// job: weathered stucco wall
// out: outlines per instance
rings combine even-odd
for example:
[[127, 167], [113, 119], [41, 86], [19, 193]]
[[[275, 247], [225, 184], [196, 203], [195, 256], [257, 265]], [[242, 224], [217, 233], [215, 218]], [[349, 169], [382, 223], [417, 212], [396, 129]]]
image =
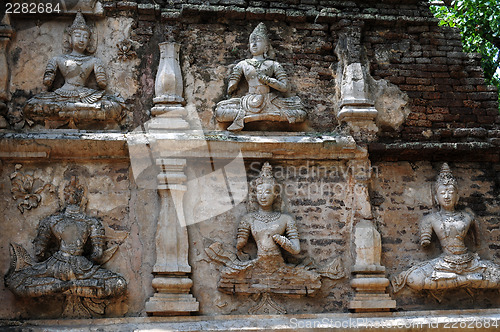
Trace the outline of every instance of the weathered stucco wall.
[[[309, 115], [304, 124], [247, 124], [254, 156], [244, 161], [249, 181], [257, 175], [263, 162], [269, 160], [285, 194], [282, 209], [296, 219], [302, 251], [296, 256], [284, 255], [290, 264], [310, 263], [319, 269], [340, 256], [347, 276], [339, 280], [323, 279], [323, 287], [315, 297], [293, 298], [275, 295], [274, 300], [291, 314], [345, 312], [353, 296], [351, 268], [354, 264], [352, 236], [354, 225], [361, 217], [353, 215], [353, 183], [349, 181], [349, 159], [366, 148], [374, 170], [370, 188], [370, 198], [377, 227], [382, 237], [382, 262], [390, 279], [418, 262], [436, 257], [442, 251], [435, 236], [430, 248], [423, 250], [419, 244], [418, 224], [421, 218], [432, 210], [431, 188], [442, 162], [448, 161], [459, 183], [460, 195], [459, 207], [473, 209], [480, 224], [478, 243], [466, 242], [482, 258], [500, 264], [500, 196], [498, 168], [500, 137], [497, 96], [495, 89], [485, 85], [477, 55], [463, 54], [458, 32], [438, 26], [424, 2], [399, 0], [383, 1], [324, 1], [320, 0], [260, 1], [227, 0], [155, 1], [104, 1], [105, 16], [86, 17], [96, 30], [97, 56], [105, 63], [109, 80], [108, 92], [126, 98], [128, 112], [119, 129], [125, 133], [141, 126], [151, 118], [155, 78], [159, 60], [158, 42], [175, 41], [181, 45], [180, 57], [188, 121], [195, 127], [211, 130], [225, 129], [214, 120], [213, 110], [217, 102], [226, 99], [227, 77], [234, 63], [249, 57], [248, 36], [261, 20], [268, 26], [272, 45], [290, 80], [292, 93], [301, 98]], [[111, 301], [107, 308], [106, 317], [146, 316], [145, 303], [155, 292], [152, 286], [156, 227], [160, 206], [156, 187], [144, 188], [133, 179], [124, 133], [117, 144], [95, 134], [88, 145], [77, 130], [43, 132], [44, 128], [25, 125], [21, 110], [29, 98], [43, 90], [43, 73], [49, 59], [63, 52], [64, 32], [75, 16], [44, 17], [36, 21], [23, 15], [11, 17], [11, 25], [17, 31], [7, 49], [12, 99], [7, 102], [9, 125], [0, 131], [4, 151], [0, 151], [0, 210], [5, 214], [0, 220], [0, 275], [9, 269], [9, 242], [19, 243], [32, 254], [38, 221], [60, 210], [60, 189], [66, 169], [76, 166], [81, 172], [81, 178], [88, 186], [87, 214], [101, 219], [109, 236], [122, 243], [114, 256], [104, 267], [124, 276], [128, 283], [127, 294]], [[239, 219], [248, 211], [246, 200], [233, 206], [228, 202], [224, 212], [211, 219], [211, 198], [222, 193], [210, 181], [222, 181], [211, 169], [188, 160], [186, 170], [188, 191], [184, 199], [189, 238], [189, 259], [193, 284], [191, 292], [200, 304], [199, 315], [245, 314], [260, 301], [256, 296], [227, 295], [216, 289], [222, 267], [209, 258], [204, 249], [217, 241], [234, 250]], [[367, 77], [368, 94], [379, 110], [379, 136], [369, 144], [352, 142], [343, 156], [341, 143], [332, 155], [311, 156], [317, 161], [295, 159], [286, 147], [264, 160], [265, 151], [256, 151], [260, 141], [259, 131], [296, 131], [306, 140], [341, 130], [335, 114], [338, 110], [343, 63], [358, 59]], [[442, 293], [415, 292], [407, 288], [395, 295], [389, 286], [388, 291], [397, 302], [397, 310], [469, 309], [499, 308], [500, 302], [497, 290], [449, 291]], [[57, 318], [62, 310], [62, 302], [51, 299], [23, 299], [15, 296], [0, 282], [0, 319]], [[42, 190], [40, 206], [20, 212], [11, 192], [11, 176], [17, 164], [23, 164], [19, 172], [30, 174], [41, 183], [52, 185]], [[343, 58], [336, 48], [350, 30], [352, 39], [360, 43], [359, 53]], [[126, 61], [118, 59], [117, 42], [130, 37], [138, 58]], [[245, 248], [246, 258], [256, 256], [256, 243], [250, 242]], [[225, 136], [221, 140], [241, 143], [243, 139]], [[332, 146], [339, 142], [325, 140], [317, 145]], [[17, 136], [19, 130], [31, 133]]]

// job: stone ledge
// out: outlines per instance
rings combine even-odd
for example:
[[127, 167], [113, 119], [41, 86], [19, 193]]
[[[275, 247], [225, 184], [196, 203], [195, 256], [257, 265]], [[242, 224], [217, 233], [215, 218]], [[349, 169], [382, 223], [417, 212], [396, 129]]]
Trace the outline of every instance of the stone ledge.
[[270, 133], [245, 132], [241, 134], [232, 134], [228, 132], [192, 132], [147, 134], [137, 133], [97, 133], [74, 130], [53, 130], [49, 131], [28, 133], [0, 132], [0, 159], [31, 160], [76, 160], [113, 159], [129, 159], [129, 144], [135, 144], [140, 147], [152, 146], [158, 157], [193, 158], [234, 158], [241, 151], [243, 158], [258, 159], [266, 158], [275, 159], [302, 159], [321, 160], [366, 158], [366, 149], [359, 147], [351, 136], [310, 133]]
[[165, 158], [171, 157], [178, 158], [204, 158], [208, 157], [224, 159], [235, 158], [241, 150], [242, 158], [249, 159], [297, 159], [324, 160], [343, 159], [366, 158], [366, 149], [358, 147], [352, 136], [311, 134], [292, 132], [294, 133], [272, 132], [263, 133], [251, 132], [246, 132], [238, 134], [233, 134], [226, 131], [220, 132], [186, 132], [179, 133], [134, 134], [128, 134], [129, 144], [133, 144], [134, 140], [148, 140], [153, 148], [153, 154], [157, 153], [158, 157]]
[[18, 161], [29, 159], [63, 160], [74, 159], [84, 160], [87, 159], [128, 159], [128, 149], [125, 134], [119, 133], [100, 133], [80, 132], [76, 130], [53, 130], [53, 131], [26, 133], [0, 132], [0, 159], [14, 159]]
[[[22, 321], [8, 320], [0, 321], [0, 326], [3, 331], [17, 331], [21, 330], [38, 331], [67, 331], [71, 330], [86, 331], [104, 330], [109, 331], [136, 331], [143, 330], [154, 331], [257, 331], [295, 331], [299, 330], [316, 331], [327, 331], [339, 329], [343, 331], [355, 331], [359, 332], [392, 329], [396, 331], [446, 331], [450, 329], [463, 330], [470, 327], [476, 330], [499, 330], [495, 325], [500, 324], [500, 313], [498, 309], [481, 310], [452, 310], [379, 313], [304, 314], [270, 315], [240, 315], [206, 316], [162, 317], [137, 317], [82, 320], [38, 320]], [[483, 328], [486, 322], [490, 322], [490, 328]]]
[[381, 160], [392, 161], [418, 161], [422, 160], [439, 161], [481, 161], [496, 162], [500, 160], [498, 145], [493, 142], [484, 142], [480, 141], [478, 142], [418, 142], [396, 143], [373, 143], [369, 144], [368, 149], [370, 160], [375, 161]]

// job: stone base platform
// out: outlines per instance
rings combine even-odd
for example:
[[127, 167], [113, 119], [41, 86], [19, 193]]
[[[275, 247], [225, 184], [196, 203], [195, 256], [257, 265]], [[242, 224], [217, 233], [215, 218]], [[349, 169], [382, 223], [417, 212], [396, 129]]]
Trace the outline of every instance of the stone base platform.
[[328, 314], [274, 315], [190, 316], [178, 317], [140, 317], [76, 320], [46, 320], [14, 321], [0, 320], [0, 331], [6, 331], [149, 331], [273, 331], [329, 331], [333, 330], [358, 332], [391, 330], [396, 331], [461, 331], [465, 330], [496, 331], [500, 330], [500, 309], [483, 309], [481, 310], [420, 311], [381, 313], [350, 313]]

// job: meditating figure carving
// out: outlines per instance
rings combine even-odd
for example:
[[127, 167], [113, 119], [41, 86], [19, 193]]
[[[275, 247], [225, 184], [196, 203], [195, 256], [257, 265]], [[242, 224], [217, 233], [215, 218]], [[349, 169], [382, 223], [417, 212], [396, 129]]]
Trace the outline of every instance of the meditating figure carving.
[[[50, 89], [53, 85], [57, 72], [61, 73], [64, 79], [64, 85], [51, 92], [42, 93], [30, 99], [24, 109], [25, 115], [33, 121], [42, 120], [62, 120], [81, 121], [96, 120], [107, 121], [120, 119], [124, 102], [121, 98], [106, 94], [107, 80], [104, 65], [100, 59], [86, 53], [92, 53], [89, 46], [91, 37], [91, 31], [84, 18], [80, 11], [69, 29], [71, 53], [54, 57], [48, 62], [43, 79], [43, 84]], [[99, 89], [95, 89], [85, 86], [93, 71]]]
[[73, 176], [64, 191], [66, 206], [63, 212], [55, 214], [44, 219], [39, 224], [37, 237], [34, 241], [35, 252], [38, 262], [31, 258], [25, 249], [17, 244], [11, 244], [11, 266], [5, 278], [5, 284], [14, 293], [19, 296], [36, 297], [61, 294], [66, 296], [65, 313], [76, 316], [89, 316], [96, 313], [103, 314], [104, 309], [98, 300], [123, 294], [127, 284], [124, 278], [100, 266], [110, 259], [117, 248], [105, 250], [105, 237], [103, 225], [97, 218], [89, 217], [81, 212], [85, 202], [83, 195], [84, 187], [78, 183], [77, 177]]
[[220, 290], [230, 293], [269, 293], [307, 295], [312, 295], [321, 287], [320, 274], [302, 266], [293, 266], [286, 264], [282, 255], [281, 249], [295, 255], [300, 252], [299, 236], [295, 222], [292, 216], [280, 212], [273, 208], [279, 194], [279, 186], [272, 174], [272, 168], [269, 163], [265, 163], [258, 178], [250, 184], [255, 192], [255, 197], [258, 207], [257, 211], [246, 214], [241, 220], [238, 227], [236, 249], [241, 254], [251, 235], [255, 240], [257, 247], [257, 258], [246, 261], [240, 260], [223, 249], [221, 243], [215, 243], [206, 250], [211, 258], [225, 265], [219, 285]]
[[445, 162], [442, 167], [436, 182], [434, 197], [439, 206], [439, 210], [428, 215], [423, 218], [420, 225], [420, 244], [425, 247], [430, 244], [432, 232], [435, 232], [441, 244], [444, 253], [437, 258], [416, 265], [401, 274], [393, 280], [394, 291], [398, 292], [406, 285], [415, 290], [438, 290], [456, 288], [500, 288], [500, 266], [488, 260], [481, 260], [477, 254], [469, 252], [465, 244], [465, 238], [470, 229], [477, 226], [473, 212], [467, 209], [460, 211], [455, 209], [458, 198], [457, 183], [449, 167]]
[[234, 67], [230, 75], [227, 92], [231, 96], [237, 89], [243, 75], [248, 83], [248, 93], [242, 97], [237, 97], [222, 101], [217, 104], [215, 112], [216, 117], [219, 122], [233, 122], [227, 129], [231, 131], [239, 131], [243, 129], [245, 122], [260, 121], [287, 121], [291, 123], [304, 122], [306, 115], [301, 100], [298, 96], [287, 97], [281, 96], [280, 93], [288, 93], [290, 88], [286, 73], [280, 64], [274, 60], [274, 52], [270, 44], [266, 26], [261, 22], [251, 34], [249, 41], [252, 58], [241, 61]]

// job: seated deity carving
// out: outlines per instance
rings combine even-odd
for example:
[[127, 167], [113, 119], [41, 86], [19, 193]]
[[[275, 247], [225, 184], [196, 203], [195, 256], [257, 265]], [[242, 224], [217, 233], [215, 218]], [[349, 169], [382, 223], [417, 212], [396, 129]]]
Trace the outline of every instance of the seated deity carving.
[[249, 41], [252, 58], [241, 61], [234, 67], [230, 75], [227, 92], [231, 96], [237, 89], [243, 75], [248, 83], [248, 93], [242, 97], [236, 97], [219, 102], [216, 106], [215, 115], [218, 122], [232, 122], [227, 129], [231, 131], [241, 131], [244, 127], [244, 123], [256, 121], [286, 121], [290, 123], [304, 122], [306, 114], [299, 96], [286, 97], [282, 95], [289, 92], [290, 87], [287, 76], [283, 68], [274, 58], [274, 52], [269, 40], [266, 26], [261, 22], [254, 30], [250, 36]]
[[[49, 89], [53, 87], [56, 74], [60, 73], [64, 79], [64, 84], [53, 91], [46, 92], [36, 95], [28, 101], [24, 108], [24, 113], [29, 123], [36, 122], [61, 122], [70, 124], [100, 121], [105, 122], [117, 122], [123, 117], [122, 110], [125, 106], [123, 98], [106, 94], [107, 80], [104, 64], [100, 59], [92, 55], [93, 51], [90, 46], [91, 35], [92, 31], [86, 23], [82, 14], [78, 12], [72, 25], [69, 29], [71, 53], [53, 57], [47, 64], [42, 83]], [[97, 84], [97, 90], [88, 86], [88, 80], [94, 77]], [[90, 77], [93, 72], [94, 76]]]
[[443, 250], [442, 255], [429, 261], [420, 263], [403, 272], [392, 281], [394, 291], [398, 292], [406, 285], [415, 290], [441, 290], [457, 288], [471, 289], [476, 288], [500, 288], [500, 266], [490, 261], [481, 259], [477, 253], [470, 252], [465, 243], [465, 239], [468, 232], [477, 226], [474, 214], [469, 209], [456, 211], [455, 207], [459, 199], [457, 183], [449, 167], [445, 162], [442, 167], [435, 186], [434, 198], [439, 207], [438, 211], [431, 213], [423, 218], [420, 224], [420, 242], [423, 247], [429, 246], [433, 231], [437, 236]]
[[44, 297], [48, 295], [62, 295], [66, 297], [63, 316], [86, 317], [104, 313], [104, 306], [103, 299], [120, 296], [126, 291], [127, 283], [123, 277], [100, 266], [111, 258], [118, 247], [105, 249], [105, 234], [103, 226], [99, 219], [88, 216], [81, 212], [85, 202], [83, 197], [84, 189], [74, 175], [64, 190], [64, 195], [66, 206], [62, 212], [50, 216], [42, 220], [39, 224], [37, 236], [33, 242], [37, 260], [33, 259], [23, 247], [17, 244], [11, 243], [11, 266], [5, 277], [5, 284], [16, 295], [26, 297]]
[[236, 249], [240, 255], [251, 235], [257, 244], [257, 258], [248, 260], [239, 260], [237, 255], [225, 250], [221, 243], [215, 242], [206, 251], [210, 257], [224, 265], [221, 279], [219, 283], [219, 289], [227, 293], [257, 294], [264, 293], [303, 295], [314, 295], [321, 286], [321, 275], [305, 266], [295, 266], [285, 263], [281, 250], [297, 255], [300, 251], [299, 235], [294, 218], [277, 210], [273, 206], [279, 195], [279, 186], [272, 174], [272, 168], [269, 163], [265, 163], [258, 178], [251, 183], [258, 206], [257, 211], [249, 213], [242, 217], [238, 227]]

